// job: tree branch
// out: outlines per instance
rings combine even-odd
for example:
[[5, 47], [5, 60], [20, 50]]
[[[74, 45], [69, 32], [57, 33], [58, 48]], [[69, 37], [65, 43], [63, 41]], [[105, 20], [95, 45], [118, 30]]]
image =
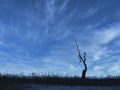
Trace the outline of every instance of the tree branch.
[[75, 42], [76, 50], [78, 51], [78, 55], [80, 62], [84, 61], [84, 60], [80, 53], [80, 49], [79, 48], [76, 40], [74, 40]]
[[86, 52], [84, 52], [84, 61], [86, 61]]

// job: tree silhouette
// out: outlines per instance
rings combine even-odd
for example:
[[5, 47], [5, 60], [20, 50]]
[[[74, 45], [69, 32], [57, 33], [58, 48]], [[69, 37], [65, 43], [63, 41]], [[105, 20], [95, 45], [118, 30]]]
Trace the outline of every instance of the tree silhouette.
[[75, 46], [77, 47], [75, 47], [78, 53], [78, 58], [79, 56], [80, 64], [82, 62], [84, 66], [84, 68], [82, 72], [82, 79], [85, 79], [86, 77], [87, 68], [86, 59], [86, 53], [85, 51], [83, 56], [81, 56], [81, 55], [79, 47], [76, 40], [75, 41]]

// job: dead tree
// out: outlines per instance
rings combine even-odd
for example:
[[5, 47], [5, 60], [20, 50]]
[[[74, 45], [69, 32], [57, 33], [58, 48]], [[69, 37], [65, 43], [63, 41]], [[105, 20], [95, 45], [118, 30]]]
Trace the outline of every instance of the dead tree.
[[80, 64], [82, 62], [84, 66], [84, 68], [82, 72], [82, 79], [85, 79], [86, 77], [87, 68], [86, 59], [86, 53], [85, 51], [83, 56], [81, 55], [79, 47], [76, 40], [75, 41], [75, 46], [77, 47], [75, 47], [78, 53], [78, 58], [79, 56]]

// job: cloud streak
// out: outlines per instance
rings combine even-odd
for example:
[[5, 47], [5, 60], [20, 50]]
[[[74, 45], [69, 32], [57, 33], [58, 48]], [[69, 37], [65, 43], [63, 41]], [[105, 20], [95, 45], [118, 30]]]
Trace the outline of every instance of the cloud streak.
[[[13, 71], [17, 72], [21, 68], [20, 72], [24, 71], [25, 73], [28, 68], [28, 74], [30, 71], [43, 72], [55, 72], [67, 74], [68, 73], [74, 75], [79, 75], [81, 74], [80, 70], [82, 70], [83, 66], [79, 65], [78, 61], [77, 54], [73, 47], [74, 43], [73, 38], [76, 38], [81, 49], [81, 53], [85, 51], [87, 52], [87, 60], [89, 71], [94, 72], [94, 75], [97, 75], [97, 73], [105, 75], [112, 74], [112, 72], [116, 72], [119, 68], [117, 62], [114, 62], [113, 68], [106, 65], [112, 63], [114, 59], [119, 60], [119, 54], [120, 54], [119, 50], [120, 26], [119, 27], [120, 22], [120, 18], [115, 15], [118, 15], [119, 9], [118, 10], [119, 5], [115, 5], [115, 7], [111, 7], [112, 1], [108, 2], [109, 1], [100, 1], [96, 2], [94, 0], [88, 3], [81, 1], [77, 0], [73, 1], [67, 0], [50, 0], [42, 1], [44, 0], [38, 1], [39, 0], [31, 1], [33, 0], [27, 1], [22, 0], [19, 4], [17, 1], [13, 0], [14, 2], [10, 1], [2, 2], [3, 3], [0, 7], [0, 13], [1, 11], [0, 18], [0, 56], [1, 60], [4, 65], [1, 69], [3, 71]], [[89, 72], [89, 76], [93, 74]], [[118, 3], [117, 1], [112, 4]], [[16, 62], [16, 65], [13, 64]], [[107, 74], [104, 72], [108, 72]]]

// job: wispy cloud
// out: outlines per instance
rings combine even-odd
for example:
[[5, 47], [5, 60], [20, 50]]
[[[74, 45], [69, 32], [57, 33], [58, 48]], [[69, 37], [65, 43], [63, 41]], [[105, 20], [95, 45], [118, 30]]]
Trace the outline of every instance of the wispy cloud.
[[115, 25], [115, 26], [110, 27], [106, 28], [105, 28], [102, 30], [98, 32], [96, 32], [96, 39], [98, 36], [99, 42], [99, 43], [104, 44], [106, 44], [118, 37], [120, 36], [119, 32], [120, 33], [119, 27], [120, 29], [120, 27]]
[[3, 41], [0, 41], [0, 45], [3, 45], [4, 44]]
[[[47, 68], [49, 69], [46, 71], [51, 72], [56, 72], [60, 74], [61, 73], [73, 75], [77, 74], [75, 75], [80, 75], [76, 72], [79, 72], [77, 71], [83, 69], [78, 66], [74, 66], [76, 65], [71, 62], [69, 62], [63, 58], [59, 59], [60, 58], [52, 58], [50, 59], [45, 59], [43, 60], [44, 64], [43, 62], [44, 66], [42, 67]], [[73, 73], [75, 74], [71, 74], [71, 72]], [[53, 70], [53, 68], [54, 68], [54, 69]]]
[[[120, 36], [120, 19], [116, 15], [116, 11], [119, 15], [116, 5], [113, 10], [109, 9], [112, 2], [102, 1], [87, 2], [75, 0], [76, 1], [64, 0], [59, 0], [33, 1], [29, 0], [31, 1], [27, 1], [19, 3], [16, 1], [9, 3], [9, 1], [4, 2], [0, 9], [1, 14], [0, 15], [0, 50], [1, 65], [3, 64], [2, 70], [9, 71], [13, 71], [17, 72], [21, 68], [20, 72], [24, 71], [25, 72], [35, 71], [38, 72], [56, 72], [63, 73], [82, 74], [78, 72], [84, 67], [78, 64], [80, 64], [78, 59], [77, 54], [73, 47], [74, 44], [73, 37], [77, 39], [79, 46], [81, 49], [81, 53], [85, 51], [87, 52], [87, 61], [89, 69], [95, 74], [93, 75], [99, 74], [97, 73], [106, 75], [105, 70], [109, 73], [116, 72], [119, 68], [118, 62], [114, 62], [113, 68], [111, 68], [107, 65], [113, 62], [112, 60], [119, 60], [119, 56], [120, 52], [119, 50], [120, 42], [119, 40]], [[91, 76], [93, 74], [88, 71]], [[16, 65], [12, 64], [16, 62]], [[13, 8], [8, 8], [11, 7]]]
[[95, 14], [99, 8], [97, 7], [95, 8], [91, 7], [91, 8], [86, 11], [88, 12], [86, 12], [81, 15], [82, 19], [85, 19]]
[[94, 55], [93, 58], [95, 61], [98, 60], [102, 59], [103, 55], [105, 57], [107, 54], [107, 49], [105, 48], [101, 48], [103, 49], [99, 48], [98, 50], [96, 50]]
[[79, 40], [79, 44], [81, 48], [82, 48], [93, 55], [94, 59], [96, 59], [96, 60], [101, 57], [107, 55], [109, 48], [108, 44], [112, 42], [117, 39], [120, 35], [119, 32], [120, 32], [119, 28], [120, 28], [118, 25], [110, 25], [112, 26], [102, 28], [100, 29], [99, 27], [99, 30], [90, 30], [86, 32], [80, 32], [82, 33], [78, 34], [77, 39]]
[[45, 10], [46, 12], [46, 18], [48, 24], [50, 22], [51, 24], [54, 20], [55, 9], [54, 2], [55, 4], [55, 0], [50, 0], [52, 1], [47, 1]]
[[[120, 62], [115, 62], [117, 63], [113, 63], [109, 68], [108, 71], [111, 76], [111, 74], [116, 75], [119, 75], [120, 73], [119, 69], [120, 71], [120, 65], [119, 67]], [[113, 73], [114, 71], [114, 74]]]
[[20, 64], [22, 63], [16, 64], [18, 63], [15, 64], [11, 63], [7, 63], [4, 65], [2, 65], [1, 69], [0, 67], [1, 70], [0, 71], [3, 73], [18, 73], [18, 74], [22, 72], [24, 72], [24, 74], [28, 74], [32, 72], [38, 72], [37, 68], [34, 67], [26, 64]]
[[106, 67], [107, 66], [101, 65], [103, 66], [97, 65], [95, 66], [94, 67], [92, 71], [91, 69], [92, 73], [89, 74], [95, 76], [96, 76], [97, 73], [97, 76], [101, 76], [105, 75], [105, 71], [104, 71]]
[[58, 9], [58, 13], [64, 13], [62, 12], [66, 9], [64, 8], [68, 8], [66, 7], [69, 1], [70, 0], [65, 0], [62, 4], [59, 10]]
[[97, 76], [95, 75], [100, 76], [104, 76], [111, 75], [115, 76], [120, 74], [119, 70], [120, 68], [119, 66], [120, 62], [118, 61], [112, 61], [114, 62], [109, 62], [97, 64], [93, 66], [94, 67], [90, 69], [92, 73], [91, 74], [89, 70], [88, 73], [89, 71], [89, 75], [90, 75]]

